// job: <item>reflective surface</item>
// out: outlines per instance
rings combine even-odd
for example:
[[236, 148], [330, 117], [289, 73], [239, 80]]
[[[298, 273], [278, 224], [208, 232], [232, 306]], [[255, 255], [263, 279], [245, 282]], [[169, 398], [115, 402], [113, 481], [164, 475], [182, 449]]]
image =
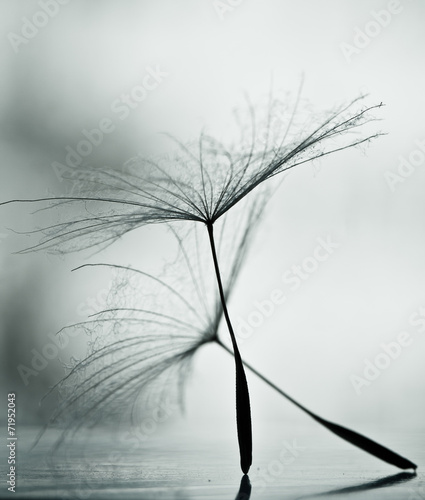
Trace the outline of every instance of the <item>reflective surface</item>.
[[[217, 498], [247, 500], [329, 498], [420, 500], [425, 498], [425, 476], [422, 471], [425, 465], [424, 432], [415, 431], [391, 432], [384, 443], [419, 464], [417, 474], [407, 471], [400, 471], [348, 445], [321, 429], [287, 426], [286, 432], [279, 423], [258, 424], [254, 436], [254, 462], [247, 479], [240, 473], [236, 440], [211, 434], [212, 430], [218, 431], [221, 425], [210, 422], [195, 427], [182, 420], [159, 429], [146, 439], [124, 432], [100, 430], [80, 433], [74, 441], [52, 457], [48, 452], [56, 436], [52, 431], [29, 453], [29, 444], [35, 435], [35, 429], [22, 429], [18, 438], [18, 489], [13, 498], [34, 498], [47, 499], [58, 498], [127, 499], [213, 499]], [[1, 464], [3, 478], [7, 457], [2, 446]], [[1, 499], [6, 494], [2, 484]]]

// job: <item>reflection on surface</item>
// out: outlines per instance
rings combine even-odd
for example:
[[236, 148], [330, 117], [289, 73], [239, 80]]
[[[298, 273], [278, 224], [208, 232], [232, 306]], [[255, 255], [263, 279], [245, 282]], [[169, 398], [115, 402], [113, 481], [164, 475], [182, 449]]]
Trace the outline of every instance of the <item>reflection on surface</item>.
[[332, 495], [347, 494], [382, 488], [397, 485], [409, 481], [418, 475], [414, 472], [411, 473], [407, 472], [402, 472], [376, 480], [363, 483], [358, 485], [330, 490], [320, 493], [302, 496], [297, 499], [299, 500], [308, 498], [323, 497]]
[[248, 475], [243, 475], [241, 481], [239, 490], [235, 500], [249, 500], [249, 499], [251, 495], [251, 484]]
[[[425, 481], [425, 454], [423, 446], [423, 431], [407, 434], [405, 450], [417, 459], [419, 466], [417, 475], [406, 471], [388, 476], [388, 468], [373, 467], [378, 461], [366, 462], [361, 453], [353, 453], [352, 458], [346, 456], [346, 450], [326, 448], [328, 435], [309, 436], [310, 453], [305, 453], [282, 470], [280, 475], [270, 475], [269, 466], [278, 457], [283, 439], [289, 439], [283, 433], [277, 442], [282, 422], [267, 422], [267, 428], [260, 429], [263, 434], [270, 433], [270, 439], [259, 440], [256, 450], [260, 459], [248, 476], [243, 476], [235, 462], [236, 451], [229, 437], [217, 435], [212, 440], [207, 430], [201, 432], [202, 424], [197, 427], [184, 420], [153, 434], [143, 447], [134, 449], [128, 441], [117, 439], [115, 430], [98, 429], [87, 439], [88, 433], [79, 433], [65, 451], [55, 457], [53, 465], [47, 461], [52, 446], [60, 434], [60, 430], [48, 432], [31, 454], [26, 452], [40, 429], [20, 426], [21, 447], [19, 492], [13, 498], [43, 500], [81, 498], [92, 500], [217, 500], [279, 500], [345, 498], [356, 500], [403, 500], [410, 498], [425, 499], [423, 488]], [[7, 463], [7, 452], [0, 446], [0, 463]], [[329, 462], [318, 463], [322, 450], [326, 451]], [[394, 434], [394, 442], [400, 441], [402, 434]], [[187, 443], [191, 440], [191, 449], [187, 452]]]

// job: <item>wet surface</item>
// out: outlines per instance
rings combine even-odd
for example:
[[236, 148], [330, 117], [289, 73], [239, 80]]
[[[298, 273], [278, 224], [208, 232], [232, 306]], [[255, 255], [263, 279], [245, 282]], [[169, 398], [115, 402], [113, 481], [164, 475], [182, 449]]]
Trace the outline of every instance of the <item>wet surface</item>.
[[[52, 457], [49, 451], [57, 434], [51, 432], [29, 453], [29, 448], [35, 434], [35, 429], [21, 429], [18, 439], [17, 493], [8, 495], [3, 480], [0, 498], [69, 499], [165, 499], [226, 499], [253, 500], [329, 498], [420, 500], [425, 498], [425, 431], [391, 432], [390, 438], [382, 442], [418, 464], [417, 475], [410, 471], [401, 471], [370, 456], [346, 444], [322, 429], [304, 431], [298, 428], [285, 432], [276, 424], [266, 424], [254, 441], [254, 462], [247, 479], [240, 471], [236, 441], [210, 435], [208, 425], [196, 428], [183, 421], [168, 426], [144, 440], [128, 433], [100, 430], [77, 434], [77, 438]], [[4, 446], [1, 452], [1, 464], [2, 478], [6, 477], [7, 455]]]

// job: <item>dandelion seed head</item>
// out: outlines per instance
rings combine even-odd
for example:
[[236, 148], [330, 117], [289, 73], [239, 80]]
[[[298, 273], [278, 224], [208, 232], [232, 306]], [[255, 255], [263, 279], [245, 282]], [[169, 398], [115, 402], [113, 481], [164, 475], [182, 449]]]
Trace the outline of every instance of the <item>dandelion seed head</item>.
[[[186, 383], [192, 371], [193, 359], [199, 349], [219, 338], [222, 320], [222, 308], [218, 295], [205, 232], [198, 224], [193, 223], [179, 231], [170, 225], [170, 234], [176, 242], [176, 258], [165, 266], [161, 275], [152, 275], [131, 267], [114, 264], [95, 264], [114, 275], [105, 307], [84, 321], [69, 327], [84, 330], [90, 342], [86, 357], [80, 360], [73, 359], [66, 367], [66, 375], [57, 386], [61, 395], [61, 403], [49, 423], [65, 428], [60, 443], [81, 428], [101, 425], [140, 421], [146, 408], [156, 407], [166, 400], [184, 408], [184, 394]], [[268, 197], [266, 191], [248, 203], [241, 204], [240, 209], [223, 218], [217, 227], [217, 251], [223, 257], [223, 281], [227, 300], [231, 296], [255, 229]], [[90, 272], [89, 268], [79, 272]]]
[[149, 224], [187, 222], [214, 223], [261, 185], [283, 172], [341, 150], [366, 143], [381, 134], [368, 131], [368, 124], [375, 121], [372, 111], [381, 106], [365, 106], [365, 95], [326, 113], [313, 113], [297, 95], [294, 99], [283, 102], [270, 98], [266, 106], [258, 108], [249, 104], [243, 112], [236, 113], [236, 122], [240, 135], [232, 140], [218, 139], [204, 131], [197, 140], [191, 143], [183, 143], [174, 137], [163, 135], [174, 144], [174, 154], [161, 160], [153, 159], [142, 154], [128, 162], [128, 168], [100, 168], [76, 167], [70, 175], [73, 185], [73, 195], [51, 199], [48, 208], [57, 212], [61, 220], [40, 230], [44, 236], [40, 243], [26, 250], [30, 251], [39, 248], [65, 252], [95, 247], [99, 249], [111, 244], [130, 231]]

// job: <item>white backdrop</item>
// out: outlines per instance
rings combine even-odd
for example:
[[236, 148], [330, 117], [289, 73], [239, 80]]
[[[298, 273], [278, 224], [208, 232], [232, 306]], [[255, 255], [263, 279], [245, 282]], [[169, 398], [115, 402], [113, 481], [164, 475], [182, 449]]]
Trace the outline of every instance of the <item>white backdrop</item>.
[[[423, 399], [425, 329], [419, 320], [425, 303], [424, 227], [425, 135], [423, 124], [425, 74], [423, 60], [425, 6], [420, 0], [389, 1], [282, 1], [226, 0], [90, 2], [74, 1], [60, 7], [45, 25], [32, 30], [24, 25], [42, 8], [36, 1], [2, 1], [1, 30], [2, 83], [0, 93], [2, 149], [0, 199], [36, 197], [65, 189], [57, 162], [64, 164], [67, 146], [74, 148], [84, 137], [81, 130], [96, 127], [103, 118], [111, 118], [114, 130], [85, 160], [94, 163], [120, 164], [147, 146], [146, 134], [165, 130], [191, 140], [205, 124], [225, 135], [233, 107], [243, 102], [244, 91], [254, 100], [267, 96], [272, 80], [274, 89], [295, 92], [304, 74], [303, 96], [321, 110], [369, 91], [371, 103], [385, 102], [379, 113], [381, 130], [389, 133], [365, 149], [349, 150], [293, 170], [274, 197], [229, 308], [236, 325], [249, 320], [276, 288], [282, 291], [287, 300], [262, 321], [241, 344], [242, 355], [284, 389], [319, 414], [341, 423], [372, 422], [372, 429], [417, 425], [423, 421]], [[103, 274], [70, 274], [72, 267], [88, 261], [87, 255], [74, 254], [61, 259], [39, 255], [10, 255], [26, 243], [7, 229], [32, 229], [32, 206], [7, 206], [0, 211], [3, 267], [2, 307], [10, 313], [2, 327], [5, 385], [12, 384], [29, 398], [28, 420], [36, 414], [35, 401], [62, 372], [57, 359], [25, 388], [15, 367], [30, 362], [32, 348], [43, 345], [47, 335], [95, 310], [109, 279]], [[197, 355], [192, 380], [187, 391], [187, 419], [222, 418], [233, 426], [234, 400], [233, 365], [217, 347], [207, 346]], [[158, 269], [167, 256], [163, 249], [167, 238], [161, 228], [147, 228], [131, 234], [90, 261], [120, 262], [144, 269]], [[300, 413], [249, 374], [254, 419], [296, 420]], [[162, 69], [161, 81], [133, 110], [121, 97], [142, 81], [150, 67]], [[316, 268], [311, 259], [318, 244], [327, 238], [336, 243], [333, 251]], [[295, 291], [292, 267], [304, 263], [310, 270]], [[365, 358], [373, 362], [379, 354], [381, 366], [369, 382], [365, 375]], [[404, 346], [394, 347], [394, 359], [385, 356], [384, 344], [396, 341], [404, 330]], [[85, 343], [73, 340], [62, 357], [84, 353]], [[356, 392], [353, 382], [355, 374], [368, 382]]]

